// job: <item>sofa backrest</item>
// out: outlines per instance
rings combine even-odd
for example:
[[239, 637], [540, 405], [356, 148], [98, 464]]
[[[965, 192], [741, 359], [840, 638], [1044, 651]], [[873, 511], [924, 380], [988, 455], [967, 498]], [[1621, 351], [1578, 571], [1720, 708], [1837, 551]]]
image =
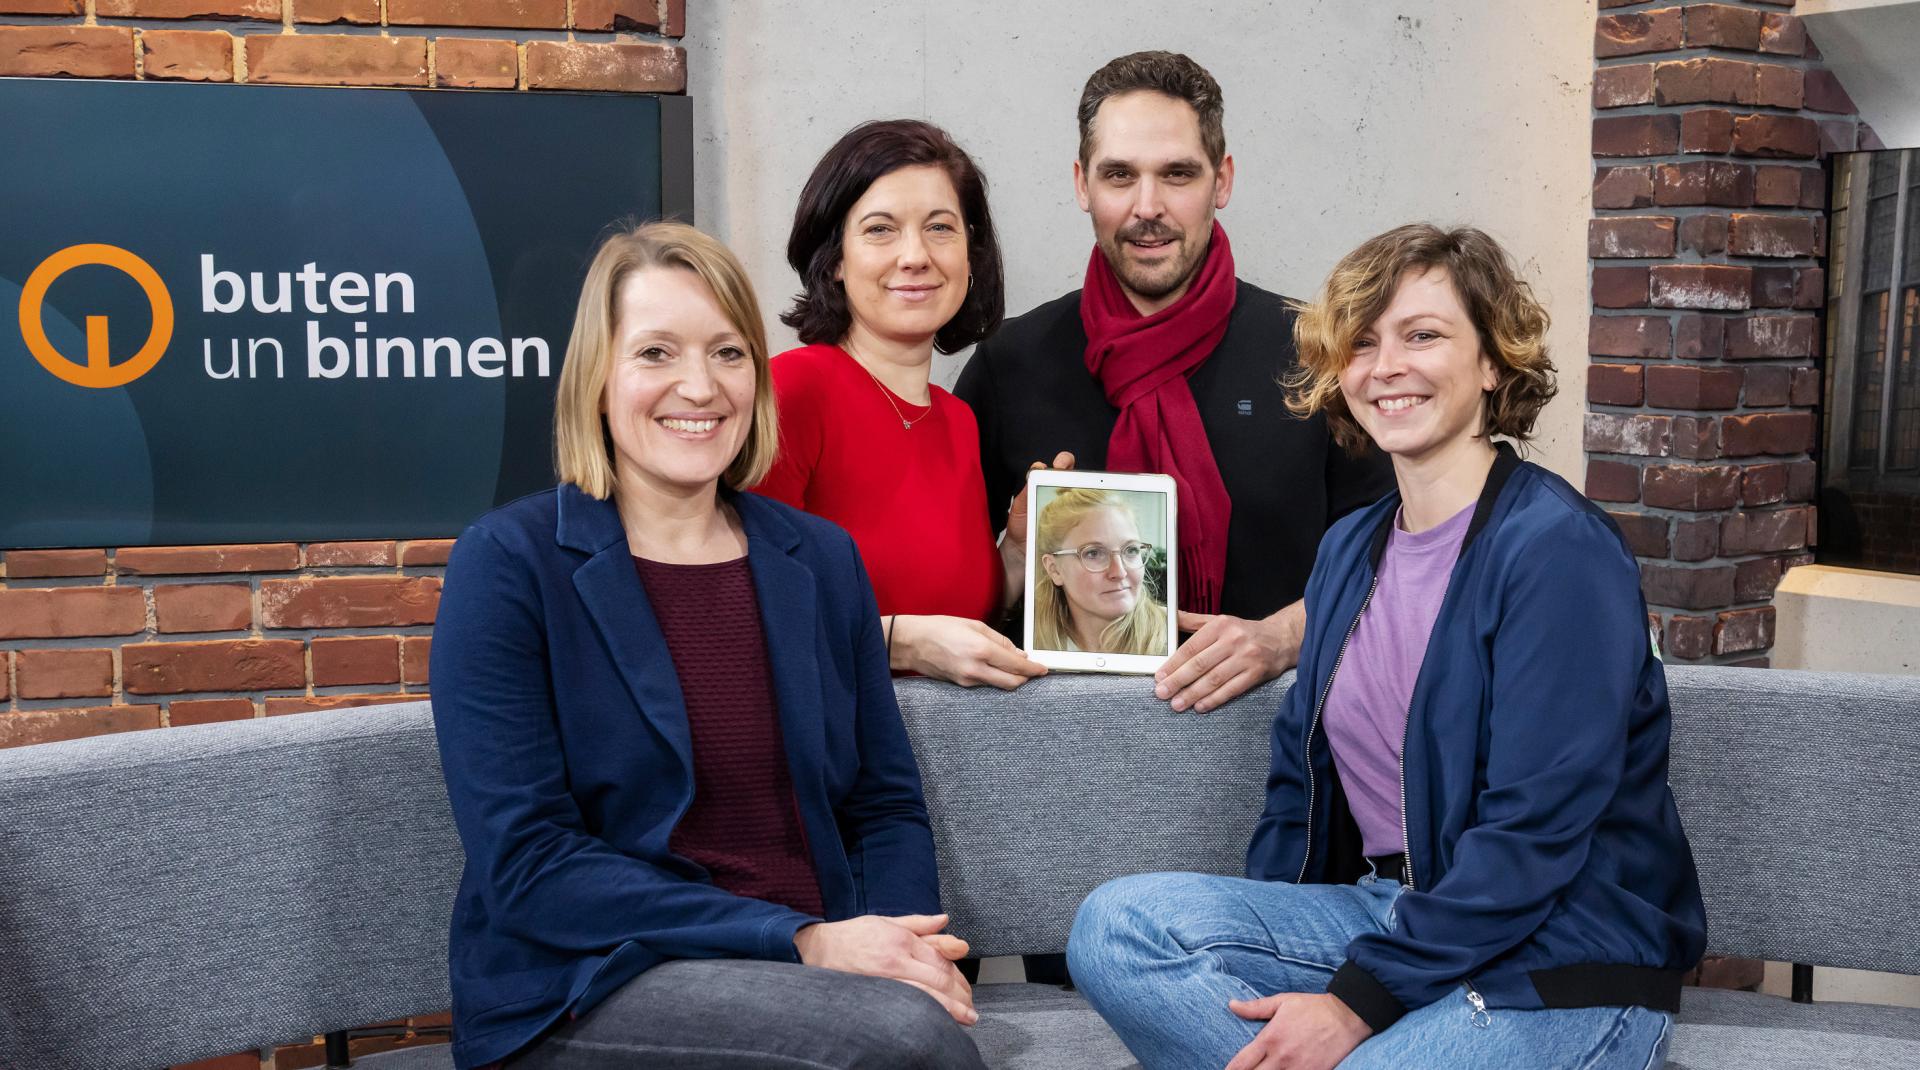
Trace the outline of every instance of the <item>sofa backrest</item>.
[[[0, 751], [0, 1070], [96, 1070], [173, 1064], [447, 1007], [446, 926], [460, 861], [425, 703], [120, 735]], [[1263, 795], [1269, 721], [1289, 679], [1284, 678], [1206, 716], [1172, 713], [1140, 678], [1053, 675], [1010, 694], [909, 679], [897, 687], [927, 785], [947, 909], [981, 955], [1059, 951], [1083, 894], [1115, 875], [1164, 869], [1236, 874]], [[1668, 671], [1675, 709], [1672, 781], [1701, 871], [1714, 950], [1758, 957], [1920, 974], [1920, 924], [1908, 903], [1920, 876], [1920, 679], [1676, 667]]]

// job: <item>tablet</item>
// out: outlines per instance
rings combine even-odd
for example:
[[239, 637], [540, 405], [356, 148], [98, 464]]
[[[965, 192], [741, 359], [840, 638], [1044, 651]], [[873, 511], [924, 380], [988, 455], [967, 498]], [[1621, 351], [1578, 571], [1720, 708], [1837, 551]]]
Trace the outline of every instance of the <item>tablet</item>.
[[1080, 471], [1033, 470], [1028, 473], [1027, 562], [1024, 633], [1027, 656], [1054, 670], [1151, 674], [1176, 648], [1177, 567], [1175, 483], [1169, 476]]

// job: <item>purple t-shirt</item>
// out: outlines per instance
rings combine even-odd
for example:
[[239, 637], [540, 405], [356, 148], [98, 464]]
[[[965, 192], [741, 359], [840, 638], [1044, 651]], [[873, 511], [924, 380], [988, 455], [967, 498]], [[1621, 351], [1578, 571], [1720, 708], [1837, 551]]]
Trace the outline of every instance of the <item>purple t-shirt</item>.
[[1396, 514], [1379, 573], [1378, 584], [1351, 637], [1327, 699], [1323, 716], [1339, 777], [1369, 856], [1396, 854], [1404, 849], [1400, 768], [1407, 714], [1419, 670], [1474, 508], [1469, 506], [1434, 528], [1414, 535], [1401, 530], [1402, 516]]

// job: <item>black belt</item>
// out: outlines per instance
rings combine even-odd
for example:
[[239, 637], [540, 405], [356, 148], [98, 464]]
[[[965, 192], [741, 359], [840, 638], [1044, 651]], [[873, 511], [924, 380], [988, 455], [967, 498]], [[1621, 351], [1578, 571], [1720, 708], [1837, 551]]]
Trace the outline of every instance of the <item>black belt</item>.
[[1378, 878], [1405, 884], [1406, 856], [1402, 853], [1394, 853], [1378, 856], [1366, 856]]

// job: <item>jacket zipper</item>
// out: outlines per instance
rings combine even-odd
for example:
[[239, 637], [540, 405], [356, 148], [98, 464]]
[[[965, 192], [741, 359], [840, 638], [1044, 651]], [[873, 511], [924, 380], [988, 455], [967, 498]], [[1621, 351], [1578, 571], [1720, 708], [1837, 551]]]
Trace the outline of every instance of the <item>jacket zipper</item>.
[[[1312, 833], [1316, 787], [1311, 758], [1311, 747], [1326, 702], [1350, 641], [1378, 585], [1379, 579], [1376, 572], [1363, 601], [1344, 637], [1326, 684], [1316, 703], [1303, 756], [1309, 789], [1307, 804], [1307, 840], [1301, 868], [1295, 883], [1303, 883], [1311, 857]], [[1402, 772], [1403, 826], [1404, 833], [1404, 768]]]
[[1402, 825], [1405, 887], [1410, 890], [1416, 888], [1414, 865], [1411, 849], [1407, 803], [1405, 752], [1410, 735], [1410, 724], [1413, 707], [1410, 694], [1403, 728], [1402, 747], [1399, 757], [1399, 779]]
[[1470, 981], [1463, 981], [1471, 1009], [1470, 1014], [1471, 1025], [1476, 1028], [1484, 1029], [1490, 1027], [1491, 1019], [1484, 998], [1472, 985]]

